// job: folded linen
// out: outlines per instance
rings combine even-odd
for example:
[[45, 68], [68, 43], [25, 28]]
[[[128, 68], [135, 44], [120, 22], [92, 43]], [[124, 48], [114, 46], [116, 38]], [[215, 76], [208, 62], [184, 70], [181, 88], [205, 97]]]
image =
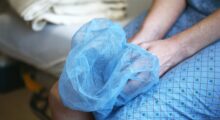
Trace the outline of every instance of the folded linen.
[[124, 3], [122, 2], [126, 3], [127, 0], [63, 0], [58, 2], [60, 3], [58, 4], [82, 4], [89, 3], [100, 2], [115, 3], [121, 3], [119, 2]]
[[51, 7], [52, 6], [60, 0], [9, 0], [9, 2], [12, 8], [26, 21], [28, 21], [32, 20], [48, 11]]
[[40, 16], [32, 21], [31, 27], [35, 30], [42, 30], [48, 22], [56, 24], [60, 24], [69, 25], [77, 24], [77, 25], [85, 23], [95, 18], [105, 18], [118, 19], [123, 18], [127, 15], [122, 11], [119, 11], [114, 13], [114, 14], [110, 11], [105, 12], [107, 13], [100, 12], [95, 14], [81, 15], [82, 16], [73, 15], [55, 14], [49, 12], [44, 14], [45, 15]]
[[93, 18], [102, 17], [113, 19], [121, 19], [125, 17], [126, 15], [126, 5], [127, 7], [125, 0], [90, 0], [92, 1], [86, 0], [61, 0], [63, 1], [55, 0], [9, 0], [9, 2], [12, 7], [18, 14], [18, 15], [22, 17], [25, 22], [31, 23], [32, 29], [36, 31], [42, 30], [48, 22], [55, 24], [61, 24], [68, 25], [71, 23], [77, 24], [81, 24], [85, 22], [87, 22]]
[[[101, 2], [92, 2], [94, 3], [84, 4], [77, 4], [79, 5], [71, 4], [60, 4], [58, 3], [53, 6], [52, 9], [55, 14], [63, 14], [74, 15], [78, 15], [80, 16], [89, 14], [104, 13], [109, 12], [111, 15], [116, 14], [118, 13], [116, 12], [123, 12], [125, 14], [124, 10], [126, 9], [127, 5], [124, 3], [108, 3], [108, 4]], [[109, 16], [110, 18], [112, 17], [110, 16]]]

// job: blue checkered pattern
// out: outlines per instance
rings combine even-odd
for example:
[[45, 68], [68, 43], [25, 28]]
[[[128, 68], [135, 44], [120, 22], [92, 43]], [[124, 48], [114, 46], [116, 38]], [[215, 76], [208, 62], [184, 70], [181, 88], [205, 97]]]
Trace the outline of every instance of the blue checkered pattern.
[[[218, 120], [220, 119], [220, 39], [219, 41], [205, 48], [190, 58], [182, 62], [175, 67], [169, 71], [161, 78], [160, 83], [148, 92], [141, 95], [126, 105], [115, 111], [109, 119], [116, 120], [145, 120], [149, 119], [170, 120], [184, 120], [188, 119], [203, 120], [209, 119]], [[201, 20], [206, 16], [198, 12], [192, 8], [188, 7], [167, 35], [166, 37], [169, 37], [190, 27]], [[128, 25], [125, 29], [129, 38], [137, 32], [144, 18], [145, 14], [143, 14]]]
[[112, 119], [116, 120], [135, 120], [158, 119], [172, 119], [176, 120], [194, 119], [198, 120], [213, 119], [217, 120], [220, 119], [220, 41], [206, 48], [192, 57], [178, 65], [161, 78], [161, 82], [149, 92], [140, 96], [128, 104], [117, 111], [115, 115], [112, 116]]

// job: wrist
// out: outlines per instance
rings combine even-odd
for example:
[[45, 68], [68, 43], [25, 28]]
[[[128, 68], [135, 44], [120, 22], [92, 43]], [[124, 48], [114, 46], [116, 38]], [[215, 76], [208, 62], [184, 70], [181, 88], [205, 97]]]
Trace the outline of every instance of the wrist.
[[175, 45], [183, 58], [186, 58], [194, 54], [192, 48], [191, 50], [191, 45], [189, 45], [186, 41], [181, 39], [181, 38], [178, 37], [180, 36], [174, 36], [168, 39], [171, 39], [171, 41], [175, 42]]
[[149, 41], [158, 40], [162, 38], [160, 34], [159, 35], [159, 31], [151, 29], [150, 29], [143, 27], [143, 29], [142, 27], [138, 33], [139, 37], [140, 35], [144, 42], [145, 41]]
[[139, 31], [130, 39], [129, 38], [129, 42], [137, 44], [140, 44], [144, 42], [150, 42], [148, 41], [158, 40], [153, 38], [155, 37], [153, 37], [149, 34], [150, 33], [143, 30], [141, 30]]

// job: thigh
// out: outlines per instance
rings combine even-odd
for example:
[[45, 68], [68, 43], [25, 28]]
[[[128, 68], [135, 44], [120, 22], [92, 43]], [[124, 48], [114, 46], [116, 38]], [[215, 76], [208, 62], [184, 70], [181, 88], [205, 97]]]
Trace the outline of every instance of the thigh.
[[[141, 95], [129, 103], [125, 106], [115, 111], [110, 118], [113, 119], [139, 120], [152, 119], [220, 119], [220, 41], [209, 46], [201, 51], [190, 58], [184, 61], [169, 71], [161, 78], [161, 82], [150, 91], [148, 93]], [[182, 31], [186, 29], [199, 21], [205, 17], [194, 10], [188, 7], [186, 10], [165, 37], [169, 37]], [[135, 34], [139, 29], [145, 17], [146, 13], [143, 13], [127, 26], [124, 28], [127, 34], [127, 38], [129, 38]], [[185, 21], [188, 21], [186, 25]]]
[[140, 96], [115, 112], [115, 114], [111, 117], [114, 119], [126, 119], [130, 120], [143, 119], [188, 119], [220, 119], [220, 41], [206, 48], [190, 58], [184, 61], [175, 67], [162, 77], [160, 83], [147, 93]]

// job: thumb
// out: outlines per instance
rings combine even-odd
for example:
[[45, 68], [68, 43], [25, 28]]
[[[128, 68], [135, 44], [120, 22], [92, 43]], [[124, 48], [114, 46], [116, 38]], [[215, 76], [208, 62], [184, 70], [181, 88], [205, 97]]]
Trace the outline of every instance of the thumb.
[[159, 72], [159, 76], [161, 77], [165, 72], [167, 68], [162, 68], [162, 66]]

